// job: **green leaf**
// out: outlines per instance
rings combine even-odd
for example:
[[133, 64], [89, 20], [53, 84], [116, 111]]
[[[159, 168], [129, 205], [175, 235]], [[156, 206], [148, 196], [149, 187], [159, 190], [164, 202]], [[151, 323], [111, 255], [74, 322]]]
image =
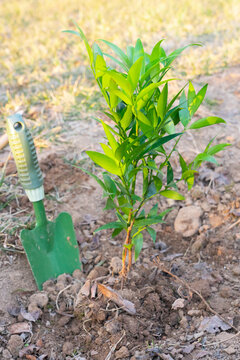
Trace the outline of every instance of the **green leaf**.
[[204, 161], [210, 162], [216, 164], [216, 165], [218, 164], [216, 159], [212, 156], [206, 153], [200, 153], [202, 154], [198, 154], [194, 160], [194, 166], [195, 168], [200, 166], [200, 164]]
[[132, 93], [134, 92], [137, 86], [139, 79], [142, 66], [143, 62], [143, 57], [140, 57], [131, 67], [128, 73], [127, 79], [131, 85], [132, 89]]
[[98, 78], [102, 76], [103, 76], [107, 69], [106, 64], [106, 63], [103, 57], [99, 55], [97, 55], [95, 65], [95, 70], [96, 78]]
[[121, 89], [125, 92], [127, 96], [131, 97], [133, 91], [132, 90], [131, 85], [127, 78], [126, 78], [120, 73], [114, 70], [110, 70], [112, 71], [108, 71], [108, 73]]
[[162, 180], [157, 176], [153, 176], [154, 182], [157, 192], [159, 192], [162, 187]]
[[161, 93], [158, 99], [157, 108], [157, 113], [159, 117], [160, 115], [160, 117], [163, 122], [164, 117], [166, 113], [167, 106], [168, 90], [168, 84], [166, 83], [163, 88]]
[[190, 106], [194, 98], [196, 97], [196, 93], [193, 85], [191, 81], [189, 81], [188, 97], [188, 107]]
[[111, 131], [112, 130], [111, 127], [110, 127], [102, 121], [101, 122], [104, 129], [104, 131], [107, 137], [108, 141], [110, 145], [110, 146], [114, 152], [117, 150], [118, 146], [118, 144], [113, 135]]
[[158, 208], [158, 204], [156, 203], [151, 209], [149, 212], [148, 217], [150, 217], [157, 216]]
[[191, 46], [201, 46], [201, 44], [190, 44], [181, 48], [177, 49], [174, 51], [166, 58], [165, 65], [169, 66], [184, 50]]
[[132, 244], [134, 245], [134, 249], [135, 261], [137, 260], [142, 249], [143, 243], [143, 237], [142, 233], [139, 233], [138, 235], [133, 238], [135, 239], [132, 239]]
[[129, 61], [130, 65], [131, 64], [133, 63], [134, 51], [134, 47], [130, 45], [130, 46], [127, 47], [127, 54]]
[[169, 120], [165, 126], [164, 125], [164, 129], [169, 135], [170, 133], [170, 135], [175, 133], [175, 127], [174, 123], [170, 118], [170, 122]]
[[153, 241], [154, 244], [156, 241], [156, 234], [157, 234], [155, 230], [153, 228], [149, 227], [145, 230], [147, 230]]
[[188, 105], [190, 116], [193, 116], [201, 104], [204, 99], [207, 89], [208, 84], [206, 84], [198, 93], [194, 98], [192, 98], [193, 94], [190, 95], [190, 99], [188, 99], [188, 101], [189, 105]]
[[147, 115], [144, 115], [140, 110], [137, 114], [137, 118], [144, 124], [150, 127], [152, 127], [151, 121], [145, 116]]
[[132, 102], [130, 98], [123, 92], [119, 90], [112, 90], [111, 93], [112, 94], [116, 95], [118, 97], [122, 100], [125, 101], [123, 102], [129, 105], [132, 105]]
[[174, 177], [173, 170], [171, 165], [169, 161], [167, 164], [167, 183], [168, 185], [173, 181]]
[[182, 170], [182, 174], [183, 173], [188, 170], [188, 168], [187, 164], [179, 152], [179, 157], [180, 165]]
[[112, 149], [107, 145], [103, 143], [100, 143], [101, 146], [105, 154], [106, 155], [113, 159], [115, 162], [117, 158], [116, 158], [114, 153]]
[[124, 228], [123, 227], [121, 228], [115, 229], [112, 234], [112, 238], [116, 237], [117, 235], [121, 233], [121, 232]]
[[142, 219], [136, 219], [134, 223], [134, 227], [143, 227], [155, 224], [162, 223], [163, 223], [162, 216], [153, 216], [155, 217], [151, 217]]
[[102, 54], [106, 56], [118, 64], [124, 71], [128, 72], [128, 66], [117, 59], [111, 55], [106, 53], [104, 53]]
[[218, 144], [214, 146], [213, 146], [210, 148], [208, 148], [207, 153], [209, 155], [213, 155], [222, 150], [226, 147], [229, 146], [231, 146], [231, 144], [225, 143], [221, 144]]
[[216, 124], [222, 123], [226, 123], [225, 120], [224, 120], [221, 118], [213, 116], [209, 116], [211, 117], [206, 117], [198, 120], [193, 123], [189, 128], [190, 129], [197, 129], [209, 126]]
[[134, 51], [134, 55], [133, 62], [137, 61], [139, 58], [144, 56], [144, 51], [142, 43], [140, 39], [138, 39], [135, 46]]
[[132, 120], [132, 107], [129, 105], [128, 105], [124, 114], [123, 118], [121, 120], [121, 125], [124, 131], [125, 130], [126, 130], [130, 124]]
[[184, 200], [185, 198], [184, 196], [177, 192], [172, 190], [163, 190], [165, 191], [161, 191], [160, 194], [165, 197], [170, 199], [179, 200]]
[[113, 159], [108, 156], [104, 154], [93, 151], [86, 151], [87, 154], [95, 163], [103, 168], [109, 172], [116, 175], [121, 176], [121, 171], [119, 166]]
[[105, 229], [120, 229], [120, 228], [122, 229], [123, 227], [121, 222], [111, 222], [109, 223], [108, 223], [96, 229], [94, 232], [95, 233]]
[[118, 46], [108, 41], [101, 39], [99, 40], [101, 41], [108, 45], [115, 53], [127, 67], [128, 69], [131, 65], [127, 56]]
[[114, 196], [116, 195], [117, 191], [117, 190], [116, 186], [114, 182], [108, 174], [104, 173], [103, 172], [103, 177], [106, 188], [108, 192]]
[[108, 197], [104, 210], [110, 210], [116, 208], [116, 206], [113, 200], [109, 197]]
[[176, 78], [171, 78], [173, 79], [170, 79], [162, 81], [156, 83], [152, 83], [140, 91], [141, 92], [137, 95], [136, 102], [137, 102], [150, 92], [151, 92], [157, 88], [161, 85], [166, 83], [170, 81], [176, 80]]

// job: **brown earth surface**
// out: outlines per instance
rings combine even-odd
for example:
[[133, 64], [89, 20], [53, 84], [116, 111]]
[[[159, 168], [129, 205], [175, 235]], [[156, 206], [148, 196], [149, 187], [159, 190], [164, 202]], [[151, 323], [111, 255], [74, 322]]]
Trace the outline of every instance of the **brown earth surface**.
[[[56, 360], [69, 359], [113, 360], [118, 359], [145, 360], [149, 359], [178, 360], [240, 359], [239, 331], [240, 327], [240, 233], [239, 225], [240, 203], [239, 121], [240, 117], [240, 69], [235, 67], [209, 77], [195, 79], [195, 86], [209, 82], [208, 95], [209, 101], [198, 113], [199, 118], [212, 113], [227, 120], [227, 127], [213, 128], [189, 135], [179, 148], [189, 160], [197, 151], [203, 149], [210, 138], [218, 132], [217, 142], [231, 142], [231, 147], [217, 156], [219, 167], [208, 163], [202, 167], [196, 179], [196, 185], [186, 197], [186, 202], [175, 202], [171, 200], [155, 199], [151, 205], [158, 202], [162, 210], [171, 207], [175, 209], [166, 217], [166, 223], [157, 225], [157, 239], [155, 245], [147, 236], [140, 256], [126, 281], [122, 283], [118, 276], [123, 239], [120, 235], [112, 240], [108, 230], [93, 235], [93, 231], [99, 226], [114, 219], [114, 214], [110, 211], [103, 213], [104, 202], [98, 185], [80, 170], [70, 165], [68, 161], [81, 151], [97, 146], [98, 141], [103, 136], [100, 127], [93, 122], [71, 122], [69, 132], [66, 136], [71, 145], [48, 149], [39, 156], [45, 179], [46, 198], [45, 203], [48, 216], [53, 219], [60, 211], [68, 211], [72, 215], [78, 240], [83, 271], [75, 271], [73, 276], [65, 275], [45, 283], [42, 294], [38, 292], [20, 242], [18, 232], [4, 240], [5, 247], [0, 252], [0, 359]], [[24, 215], [29, 222], [34, 220], [31, 207], [20, 187], [17, 200], [12, 199], [2, 211], [3, 218], [10, 213], [20, 217]], [[189, 208], [190, 216], [182, 222], [186, 229], [194, 231], [192, 236], [184, 237], [184, 229], [178, 234], [176, 219], [180, 209]], [[16, 184], [15, 167], [11, 160], [6, 168], [9, 184]], [[192, 216], [198, 216], [196, 231]], [[5, 203], [7, 199], [4, 193], [0, 199], [1, 203]], [[7, 155], [7, 150], [1, 154], [2, 161]], [[176, 162], [175, 171], [180, 173]], [[186, 191], [184, 186], [181, 191]]]

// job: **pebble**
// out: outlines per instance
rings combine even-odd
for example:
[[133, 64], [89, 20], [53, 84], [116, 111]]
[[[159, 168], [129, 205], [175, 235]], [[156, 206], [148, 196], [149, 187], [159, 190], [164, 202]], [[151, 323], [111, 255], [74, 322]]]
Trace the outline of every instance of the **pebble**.
[[183, 237], [189, 237], [195, 234], [198, 230], [201, 225], [201, 223], [200, 218], [202, 214], [202, 210], [200, 207], [196, 206], [188, 206], [180, 209], [176, 218], [174, 224], [175, 231], [181, 233]]
[[115, 354], [115, 359], [120, 359], [124, 358], [129, 357], [129, 352], [126, 346], [122, 346]]
[[233, 266], [232, 273], [236, 276], [240, 276], [240, 266], [235, 266], [234, 268]]
[[202, 313], [201, 310], [196, 309], [192, 309], [190, 310], [189, 310], [187, 314], [188, 314], [188, 315], [193, 317], [194, 316], [201, 316]]
[[8, 346], [7, 347], [10, 352], [14, 357], [18, 357], [19, 353], [19, 352], [23, 346], [24, 345], [23, 341], [21, 337], [17, 335], [12, 335], [9, 340], [8, 342]]
[[228, 346], [230, 347], [224, 349], [225, 352], [229, 355], [235, 354], [236, 353], [236, 349], [232, 346]]
[[67, 355], [71, 355], [73, 353], [74, 347], [72, 343], [68, 341], [64, 343], [62, 349], [63, 354]]
[[29, 299], [29, 303], [35, 304], [40, 307], [42, 308], [46, 306], [48, 303], [48, 296], [46, 292], [38, 292], [40, 293], [36, 293], [32, 295]]
[[232, 288], [229, 286], [222, 286], [219, 292], [220, 296], [224, 298], [228, 298], [232, 296]]

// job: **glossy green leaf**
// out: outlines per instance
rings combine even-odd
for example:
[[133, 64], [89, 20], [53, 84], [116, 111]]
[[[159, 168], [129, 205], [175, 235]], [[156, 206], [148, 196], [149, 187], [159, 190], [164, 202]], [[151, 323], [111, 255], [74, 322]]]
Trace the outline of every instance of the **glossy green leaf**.
[[121, 171], [119, 166], [113, 159], [108, 156], [104, 154], [93, 151], [86, 151], [87, 155], [98, 165], [109, 172], [116, 175], [121, 176]]
[[124, 131], [125, 130], [126, 130], [130, 124], [132, 120], [132, 107], [129, 105], [128, 105], [124, 114], [123, 118], [121, 120], [121, 125]]
[[103, 174], [103, 178], [107, 191], [114, 196], [116, 195], [117, 191], [117, 190], [116, 186], [114, 182], [108, 174], [104, 173]]
[[124, 231], [124, 228], [122, 227], [115, 229], [112, 234], [112, 238], [116, 237], [116, 236], [122, 232], [123, 229]]
[[117, 59], [111, 55], [107, 53], [103, 53], [103, 55], [104, 55], [112, 60], [118, 64], [123, 70], [127, 72], [128, 70], [128, 66], [124, 63]]
[[135, 261], [137, 260], [139, 256], [142, 249], [143, 243], [143, 237], [142, 233], [139, 233], [137, 236], [136, 235], [132, 241], [133, 246], [134, 244], [134, 251]]
[[128, 68], [130, 67], [130, 63], [128, 58], [126, 54], [116, 45], [106, 40], [100, 39], [100, 41], [101, 41], [108, 45], [115, 53], [127, 67]]
[[142, 43], [140, 39], [138, 39], [135, 46], [134, 51], [134, 55], [133, 62], [137, 61], [139, 58], [144, 56], [144, 51]]
[[110, 127], [102, 121], [101, 121], [104, 131], [108, 140], [109, 144], [113, 151], [114, 153], [117, 150], [118, 146], [118, 144], [111, 131], [112, 130], [111, 127]]
[[117, 84], [126, 94], [127, 96], [131, 97], [133, 91], [132, 90], [131, 85], [127, 78], [120, 73], [114, 70], [110, 70], [112, 71], [108, 71], [108, 73], [111, 77]]
[[156, 203], [151, 209], [149, 212], [148, 217], [150, 217], [157, 216], [158, 208], [158, 204]]
[[223, 119], [218, 117], [212, 116], [204, 118], [203, 118], [196, 121], [188, 128], [191, 129], [197, 129], [209, 126], [216, 124], [222, 123], [226, 123]]
[[208, 84], [202, 87], [202, 88], [195, 97], [192, 98], [193, 94], [190, 95], [190, 99], [188, 99], [188, 103], [189, 103], [188, 107], [190, 115], [191, 116], [193, 116], [201, 104], [204, 99], [207, 89]]
[[141, 70], [143, 63], [143, 57], [140, 57], [131, 67], [128, 73], [127, 79], [130, 84], [131, 84], [132, 89], [132, 93], [134, 92], [136, 88], [139, 81]]
[[160, 117], [163, 122], [164, 117], [166, 113], [167, 106], [168, 92], [168, 84], [166, 83], [163, 88], [158, 100], [157, 107], [157, 113]]
[[102, 76], [103, 76], [107, 69], [105, 60], [104, 60], [102, 56], [98, 55], [97, 54], [95, 65], [95, 70], [96, 78], [98, 78]]
[[163, 190], [165, 191], [161, 191], [160, 194], [165, 197], [170, 199], [177, 200], [184, 200], [185, 198], [184, 196], [177, 192], [173, 190]]
[[212, 155], [216, 154], [216, 153], [225, 149], [225, 147], [230, 146], [231, 146], [231, 144], [225, 143], [221, 144], [218, 144], [213, 146], [207, 150], [207, 154]]
[[163, 223], [162, 216], [153, 216], [155, 217], [151, 217], [143, 219], [136, 219], [134, 225], [136, 227], [143, 227], [155, 224], [162, 223]]
[[124, 103], [129, 104], [127, 105], [132, 105], [132, 102], [130, 98], [124, 93], [120, 90], [112, 90], [112, 92], [111, 93], [115, 95], [120, 98], [120, 99], [124, 101]]
[[96, 233], [102, 230], [109, 229], [120, 229], [120, 228], [122, 229], [123, 227], [121, 222], [112, 222], [108, 223], [98, 228], [93, 232]]
[[153, 228], [149, 227], [145, 230], [147, 230], [153, 241], [154, 244], [156, 241], [156, 237], [157, 233], [156, 232]]
[[109, 197], [108, 197], [104, 210], [110, 210], [116, 208], [116, 206], [113, 200]]

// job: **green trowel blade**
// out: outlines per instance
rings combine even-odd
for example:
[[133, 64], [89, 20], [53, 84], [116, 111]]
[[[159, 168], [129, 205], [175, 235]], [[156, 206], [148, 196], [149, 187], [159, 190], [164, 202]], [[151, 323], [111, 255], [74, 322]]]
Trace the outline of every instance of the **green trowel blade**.
[[39, 289], [42, 289], [42, 285], [47, 279], [55, 278], [59, 275], [65, 273], [71, 273], [76, 269], [82, 267], [79, 258], [79, 251], [71, 216], [67, 213], [63, 213], [59, 214], [54, 222], [48, 221], [44, 224], [38, 225], [32, 230], [23, 229], [21, 233], [21, 240], [33, 273], [35, 279]]

